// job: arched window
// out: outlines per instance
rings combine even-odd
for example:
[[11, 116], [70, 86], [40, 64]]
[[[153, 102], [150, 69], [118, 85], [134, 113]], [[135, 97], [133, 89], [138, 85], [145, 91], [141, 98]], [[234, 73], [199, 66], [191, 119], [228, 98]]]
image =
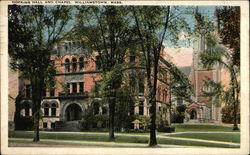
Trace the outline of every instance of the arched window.
[[72, 61], [72, 72], [76, 72], [77, 70], [77, 62], [76, 58], [73, 58]]
[[70, 63], [69, 59], [66, 59], [65, 62], [65, 72], [70, 72]]
[[24, 106], [25, 116], [30, 116], [30, 107], [28, 103], [27, 102]]
[[46, 102], [46, 104], [44, 104], [44, 116], [49, 116], [49, 106]]
[[84, 63], [83, 58], [84, 57], [79, 58], [79, 70], [82, 71], [83, 71], [84, 67]]
[[56, 116], [56, 109], [57, 107], [55, 103], [52, 103], [51, 108], [51, 114], [52, 116]]
[[94, 114], [97, 115], [99, 114], [99, 103], [98, 102], [94, 102], [94, 106], [93, 104], [94, 108], [93, 107], [94, 110]]
[[190, 119], [197, 119], [197, 114], [195, 110], [192, 110], [191, 113]]

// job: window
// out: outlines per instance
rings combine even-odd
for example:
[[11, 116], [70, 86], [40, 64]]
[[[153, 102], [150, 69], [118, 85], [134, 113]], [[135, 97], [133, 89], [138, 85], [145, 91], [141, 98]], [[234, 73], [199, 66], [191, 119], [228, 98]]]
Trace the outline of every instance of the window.
[[51, 97], [55, 95], [55, 90], [56, 89], [52, 88], [50, 90], [50, 95]]
[[101, 70], [101, 61], [100, 56], [96, 56], [96, 70]]
[[56, 116], [56, 109], [57, 107], [55, 103], [54, 102], [51, 106], [51, 114], [52, 116]]
[[26, 97], [29, 98], [31, 97], [31, 85], [26, 85], [26, 89], [25, 87], [26, 93]]
[[183, 99], [181, 98], [177, 98], [177, 105], [182, 105], [183, 103]]
[[72, 93], [77, 93], [77, 83], [72, 83]]
[[47, 128], [47, 122], [44, 122], [43, 124], [43, 128]]
[[51, 128], [55, 129], [55, 123], [51, 123]]
[[66, 59], [65, 62], [65, 72], [70, 72], [70, 64], [69, 59]]
[[106, 107], [102, 107], [102, 113], [103, 115], [107, 114], [107, 108]]
[[99, 103], [98, 102], [94, 102], [94, 106], [93, 104], [94, 108], [94, 114], [97, 115], [99, 114]]
[[161, 88], [158, 88], [158, 100], [162, 99], [161, 98]]
[[76, 58], [73, 58], [72, 61], [72, 72], [76, 72], [77, 70], [77, 62]]
[[143, 115], [144, 113], [144, 105], [143, 101], [140, 101], [139, 108], [139, 115]]
[[30, 107], [28, 103], [27, 102], [24, 106], [25, 116], [30, 116]]
[[79, 59], [79, 70], [82, 71], [83, 71], [84, 67], [84, 62], [82, 57], [80, 58]]
[[130, 63], [133, 64], [135, 63], [135, 56], [130, 56]]
[[80, 91], [79, 89], [80, 93], [82, 93], [83, 95], [84, 91], [84, 83], [82, 82], [79, 83], [79, 87]]
[[139, 82], [139, 93], [145, 94], [144, 93], [144, 85], [143, 80]]
[[134, 115], [134, 106], [132, 104], [130, 107], [130, 114], [131, 116]]
[[44, 116], [49, 116], [49, 106], [46, 102], [46, 104], [44, 104]]
[[67, 93], [70, 93], [70, 83], [67, 83]]

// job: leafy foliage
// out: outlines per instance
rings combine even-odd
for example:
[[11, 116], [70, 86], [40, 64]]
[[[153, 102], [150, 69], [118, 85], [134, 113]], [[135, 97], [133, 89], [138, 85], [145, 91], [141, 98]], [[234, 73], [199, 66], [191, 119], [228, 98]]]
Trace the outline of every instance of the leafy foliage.
[[35, 142], [39, 141], [39, 128], [40, 110], [40, 106], [42, 95], [44, 88], [48, 87], [52, 87], [55, 83], [54, 79], [53, 79], [56, 72], [54, 68], [54, 64], [51, 62], [50, 57], [53, 50], [55, 44], [62, 40], [67, 32], [65, 30], [67, 24], [71, 17], [70, 8], [66, 6], [52, 6], [48, 7], [42, 6], [17, 6], [13, 5], [9, 7], [9, 54], [11, 58], [11, 66], [14, 70], [18, 70], [22, 77], [26, 79], [30, 80], [32, 89], [32, 105], [34, 121], [35, 131], [35, 135], [34, 140]]

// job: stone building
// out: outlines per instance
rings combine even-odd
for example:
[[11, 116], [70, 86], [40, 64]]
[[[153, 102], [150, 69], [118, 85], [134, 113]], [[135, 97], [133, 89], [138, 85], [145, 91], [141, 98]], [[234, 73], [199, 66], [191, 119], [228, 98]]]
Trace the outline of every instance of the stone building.
[[189, 77], [192, 86], [194, 90], [195, 95], [193, 97], [194, 103], [188, 105], [187, 110], [187, 117], [185, 121], [187, 123], [221, 123], [221, 107], [216, 107], [216, 105], [212, 103], [212, 101], [207, 97], [202, 96], [202, 90], [208, 91], [204, 86], [204, 82], [208, 79], [210, 79], [216, 82], [221, 82], [226, 74], [223, 69], [218, 66], [214, 66], [213, 68], [209, 70], [202, 67], [201, 61], [200, 58], [200, 54], [205, 51], [208, 47], [205, 43], [205, 37], [201, 36], [198, 40], [194, 42], [193, 61], [193, 63]]
[[[98, 90], [102, 77], [102, 73], [100, 61], [98, 54], [94, 52], [90, 57], [86, 55], [87, 50], [78, 47], [77, 42], [69, 41], [65, 41], [57, 46], [56, 46], [51, 57], [51, 61], [54, 63], [57, 73], [55, 77], [56, 81], [55, 89], [48, 89], [44, 90], [44, 96], [41, 105], [41, 109], [43, 113], [42, 119], [40, 122], [40, 128], [45, 129], [54, 129], [56, 126], [56, 122], [70, 123], [74, 122], [76, 126], [78, 122], [85, 115], [88, 108], [91, 105], [95, 106], [94, 115], [107, 115], [109, 111], [107, 106], [101, 104], [103, 98], [94, 96], [94, 92]], [[167, 113], [163, 109], [167, 109], [167, 105], [169, 102], [169, 90], [166, 83], [169, 79], [169, 74], [163, 61], [159, 61], [159, 65], [165, 70], [166, 74], [159, 74], [157, 90], [157, 113], [161, 115], [163, 119], [167, 119]], [[139, 103], [130, 109], [130, 114], [137, 114], [143, 116], [149, 116], [149, 107], [146, 100], [145, 95], [147, 91], [145, 85], [144, 81], [139, 87]], [[22, 101], [22, 106], [21, 115], [29, 118], [32, 114], [31, 109], [32, 104], [30, 99], [31, 95], [31, 90], [29, 81], [20, 79], [21, 83], [20, 89], [24, 88], [25, 100]], [[138, 58], [132, 55], [129, 55], [123, 60], [127, 63], [138, 63]], [[141, 82], [146, 80], [140, 79]]]

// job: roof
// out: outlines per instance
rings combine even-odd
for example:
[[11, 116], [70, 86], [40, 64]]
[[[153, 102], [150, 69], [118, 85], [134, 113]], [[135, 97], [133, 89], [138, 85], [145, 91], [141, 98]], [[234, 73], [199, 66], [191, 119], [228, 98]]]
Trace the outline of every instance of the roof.
[[189, 67], [180, 67], [179, 70], [185, 74], [186, 76], [190, 76], [189, 75], [191, 71], [191, 66], [187, 66]]

